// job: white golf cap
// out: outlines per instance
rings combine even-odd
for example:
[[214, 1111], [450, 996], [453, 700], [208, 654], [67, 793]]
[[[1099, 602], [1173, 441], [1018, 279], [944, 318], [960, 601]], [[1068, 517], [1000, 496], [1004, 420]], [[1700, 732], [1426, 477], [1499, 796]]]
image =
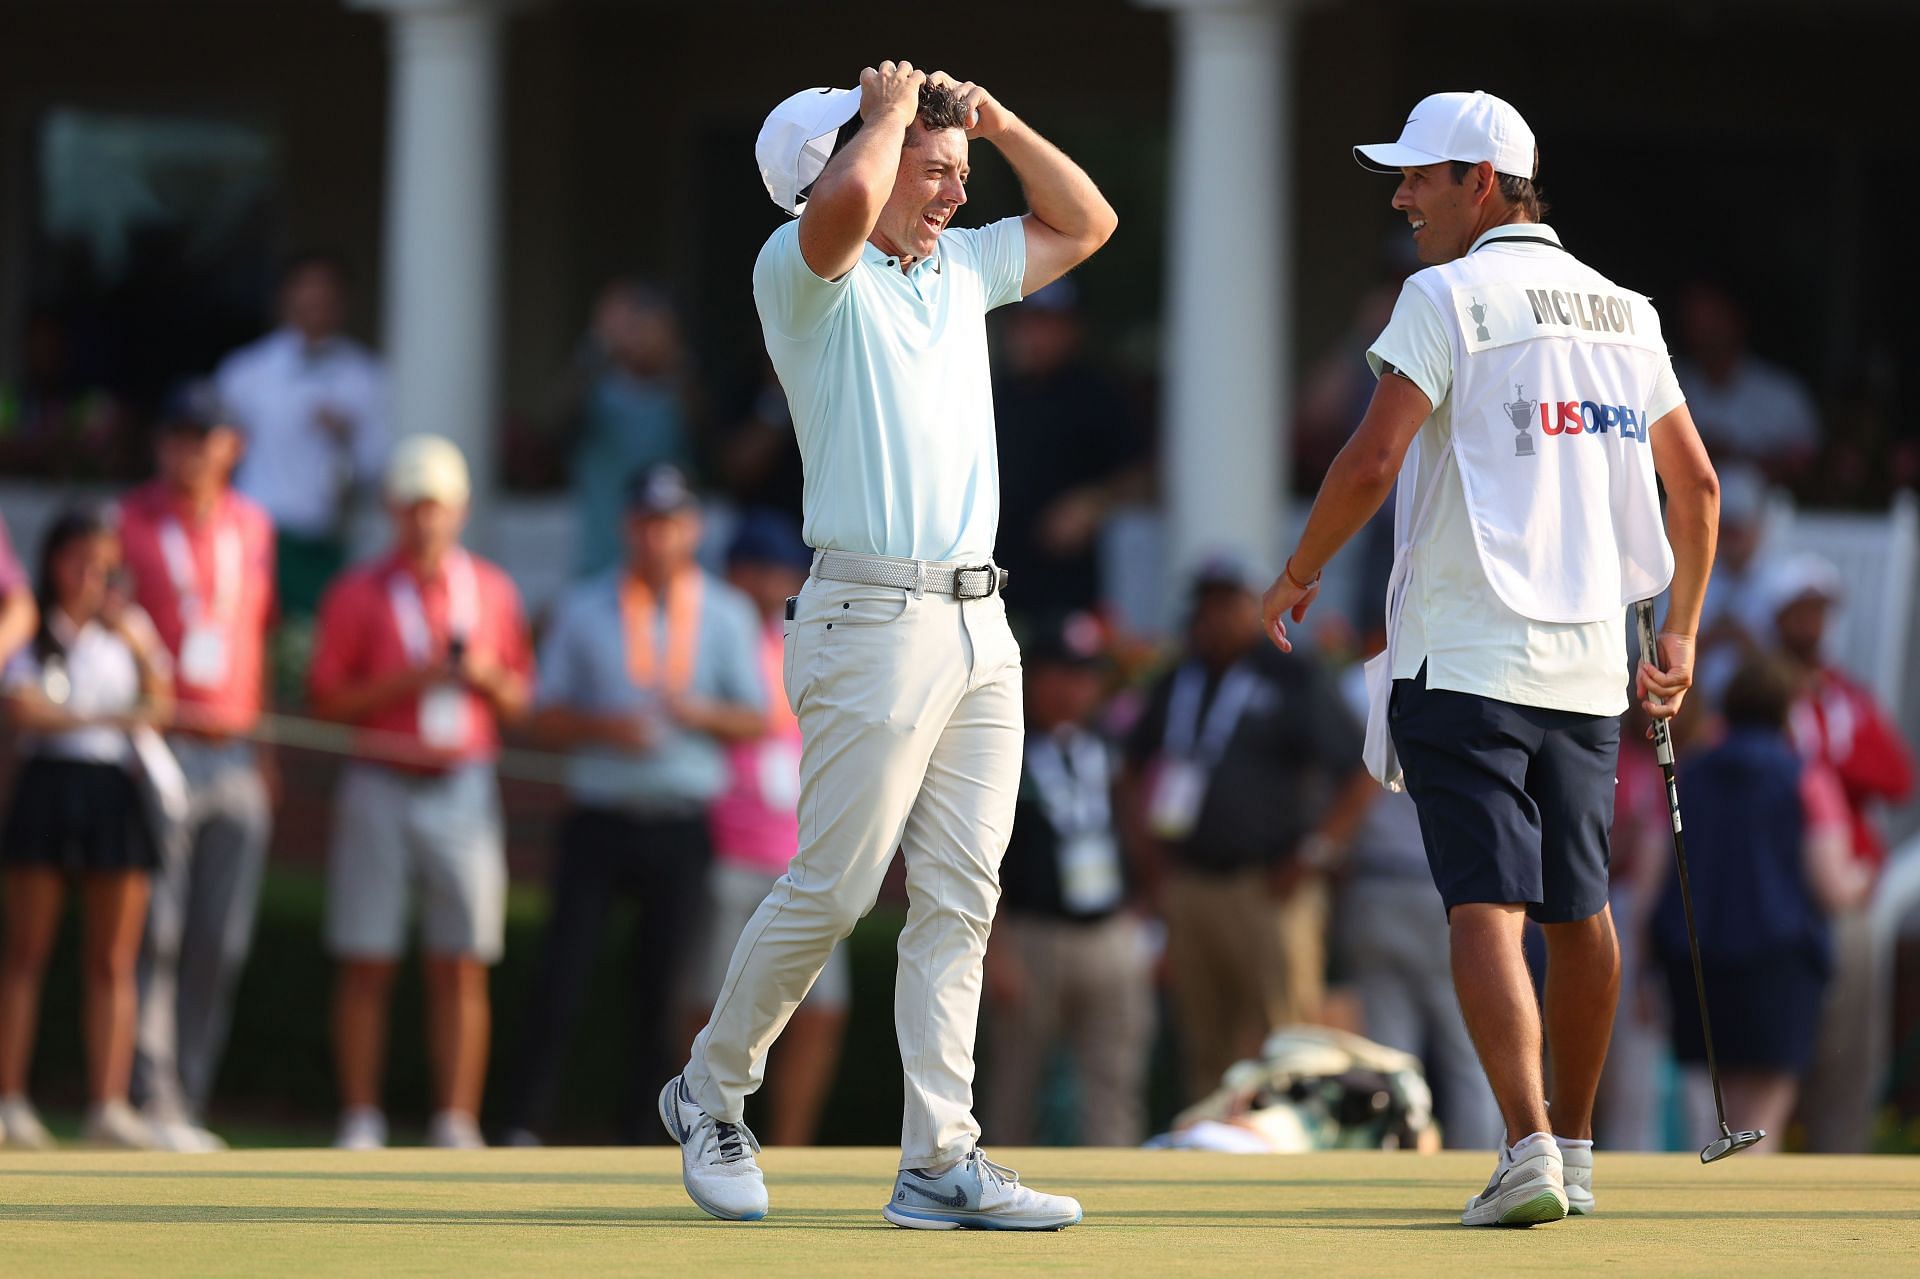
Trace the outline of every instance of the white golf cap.
[[771, 198], [784, 212], [797, 216], [805, 205], [803, 194], [821, 174], [830, 158], [839, 129], [858, 114], [860, 95], [857, 90], [817, 88], [797, 93], [780, 103], [767, 117], [756, 139], [755, 152], [760, 174]]
[[439, 435], [415, 434], [404, 437], [396, 444], [388, 464], [384, 486], [387, 499], [394, 504], [404, 506], [423, 501], [436, 501], [448, 506], [464, 506], [470, 495], [469, 471], [462, 452], [453, 442]]
[[1354, 146], [1355, 157], [1363, 167], [1388, 172], [1447, 161], [1491, 162], [1498, 173], [1530, 179], [1534, 176], [1536, 137], [1514, 106], [1483, 91], [1442, 93], [1429, 96], [1414, 107], [1397, 142]]
[[1813, 552], [1798, 552], [1768, 567], [1759, 578], [1758, 591], [1765, 617], [1777, 616], [1780, 611], [1802, 599], [1815, 598], [1838, 604], [1844, 597], [1844, 584], [1840, 571], [1832, 562]]

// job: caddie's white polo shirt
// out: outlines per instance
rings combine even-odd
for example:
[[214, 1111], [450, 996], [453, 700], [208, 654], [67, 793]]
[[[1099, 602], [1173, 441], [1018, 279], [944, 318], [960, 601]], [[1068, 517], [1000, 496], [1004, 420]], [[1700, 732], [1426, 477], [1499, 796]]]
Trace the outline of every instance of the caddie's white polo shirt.
[[949, 228], [939, 237], [937, 253], [903, 273], [896, 260], [868, 242], [854, 268], [836, 282], [817, 277], [799, 248], [797, 220], [773, 232], [756, 261], [752, 286], [769, 354], [787, 396], [803, 461], [805, 538], [816, 549], [929, 560], [985, 561], [992, 554], [999, 513], [999, 479], [984, 313], [1019, 299], [1026, 258], [1023, 223], [1010, 217], [979, 229]]
[[[1413, 550], [1391, 677], [1414, 678], [1425, 663], [1427, 687], [1472, 693], [1515, 704], [1600, 715], [1618, 715], [1626, 710], [1628, 678], [1625, 612], [1595, 624], [1556, 624], [1534, 621], [1513, 611], [1498, 597], [1481, 566], [1458, 466], [1450, 449], [1454, 349], [1447, 322], [1425, 294], [1411, 284], [1403, 288], [1388, 326], [1366, 354], [1377, 377], [1388, 364], [1412, 379], [1436, 407], [1421, 429], [1418, 492], [1438, 482], [1430, 532]], [[1649, 421], [1657, 421], [1685, 401], [1668, 362], [1647, 405]], [[1490, 229], [1472, 247], [1514, 234], [1559, 240], [1550, 228], [1539, 224], [1514, 224]], [[1501, 251], [1556, 256], [1564, 251], [1547, 245], [1517, 244]]]

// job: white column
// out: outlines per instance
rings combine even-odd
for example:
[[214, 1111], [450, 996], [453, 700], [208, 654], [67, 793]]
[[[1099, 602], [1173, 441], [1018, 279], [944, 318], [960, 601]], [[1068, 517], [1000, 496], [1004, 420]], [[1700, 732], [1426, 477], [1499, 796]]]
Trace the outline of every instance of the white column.
[[1292, 0], [1144, 0], [1172, 11], [1174, 58], [1163, 437], [1168, 571], [1180, 578], [1210, 550], [1235, 550], [1262, 568], [1272, 567], [1284, 528], [1291, 377], [1291, 258], [1294, 212], [1289, 178]]
[[390, 369], [392, 422], [395, 435], [431, 432], [459, 443], [472, 468], [476, 506], [483, 506], [494, 490], [500, 205], [499, 172], [499, 34], [502, 17], [515, 6], [514, 0], [348, 0], [353, 7], [384, 13], [390, 23], [391, 63], [383, 288], [384, 348]]

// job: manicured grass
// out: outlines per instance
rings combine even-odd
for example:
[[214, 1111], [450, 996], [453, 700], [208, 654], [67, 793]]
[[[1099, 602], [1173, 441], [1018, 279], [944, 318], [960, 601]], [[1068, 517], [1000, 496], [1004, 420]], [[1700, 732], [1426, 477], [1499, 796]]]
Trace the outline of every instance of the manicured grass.
[[1647, 1274], [1909, 1272], [1920, 1266], [1920, 1158], [1739, 1157], [1705, 1169], [1691, 1156], [1601, 1156], [1598, 1171], [1599, 1214], [1526, 1230], [1469, 1230], [1456, 1225], [1460, 1203], [1484, 1182], [1491, 1156], [1341, 1153], [1288, 1157], [1240, 1157], [1102, 1150], [995, 1151], [1037, 1185], [1082, 1197], [1085, 1224], [1053, 1235], [905, 1232], [885, 1225], [877, 1214], [893, 1177], [894, 1152], [872, 1149], [766, 1151], [773, 1211], [764, 1223], [726, 1224], [705, 1218], [684, 1199], [673, 1149], [557, 1149], [457, 1153], [398, 1150], [363, 1156], [324, 1151], [247, 1152], [197, 1158], [66, 1152], [37, 1156], [0, 1150], [0, 1228], [7, 1275], [573, 1275], [631, 1273], [830, 1275], [877, 1273], [1257, 1274], [1583, 1272], [1591, 1268]]

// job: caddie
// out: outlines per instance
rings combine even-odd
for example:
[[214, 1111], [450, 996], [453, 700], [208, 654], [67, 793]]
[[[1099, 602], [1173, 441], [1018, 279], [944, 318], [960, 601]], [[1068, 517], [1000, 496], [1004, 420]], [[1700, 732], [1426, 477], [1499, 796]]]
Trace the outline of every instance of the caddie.
[[[1398, 485], [1386, 652], [1369, 664], [1368, 768], [1391, 788], [1403, 783], [1417, 806], [1430, 867], [1448, 912], [1452, 969], [1461, 1007], [1505, 1120], [1505, 1141], [1489, 1184], [1466, 1204], [1463, 1225], [1528, 1225], [1594, 1211], [1591, 1114], [1619, 991], [1619, 950], [1607, 900], [1608, 832], [1625, 689], [1626, 608], [1672, 588], [1658, 642], [1660, 667], [1641, 661], [1636, 689], [1653, 716], [1673, 716], [1691, 682], [1694, 640], [1714, 547], [1719, 485], [1677, 385], [1654, 307], [1575, 258], [1543, 219], [1535, 135], [1512, 105], [1481, 91], [1422, 99], [1395, 143], [1356, 147], [1362, 165], [1401, 176], [1391, 204], [1407, 217], [1422, 270], [1410, 278], [1368, 359], [1379, 380], [1362, 422], [1330, 468], [1297, 547], [1262, 602], [1266, 624], [1280, 648], [1316, 598], [1321, 569]], [[1542, 1076], [1542, 1018], [1520, 944], [1528, 916], [1543, 924], [1549, 957], [1543, 1024], [1553, 1072]], [[1656, 476], [1668, 496], [1664, 530]]]
[[[1113, 232], [1117, 216], [1082, 170], [979, 86], [885, 61], [860, 73], [861, 90], [806, 90], [775, 107], [755, 145], [765, 187], [791, 220], [769, 236], [753, 268], [753, 290], [769, 354], [791, 407], [803, 463], [805, 536], [814, 553], [811, 575], [787, 614], [783, 683], [803, 736], [798, 853], [741, 934], [710, 1018], [683, 1073], [661, 1091], [661, 1119], [683, 1150], [683, 1182], [698, 1207], [723, 1220], [764, 1217], [769, 1203], [742, 1108], [760, 1084], [767, 1052], [841, 939], [872, 906], [889, 862], [903, 849], [910, 909], [900, 940], [895, 1019], [906, 1082], [902, 1156], [884, 1219], [907, 1228], [1059, 1229], [1081, 1219], [1075, 1199], [1036, 1192], [982, 1154], [971, 1100], [982, 966], [1018, 791], [1023, 739], [1021, 670], [1001, 595], [1007, 576], [992, 560], [1000, 500], [984, 313], [1036, 291], [1093, 254]], [[973, 139], [991, 140], [1019, 179], [1031, 212], [976, 228], [959, 228]]]

